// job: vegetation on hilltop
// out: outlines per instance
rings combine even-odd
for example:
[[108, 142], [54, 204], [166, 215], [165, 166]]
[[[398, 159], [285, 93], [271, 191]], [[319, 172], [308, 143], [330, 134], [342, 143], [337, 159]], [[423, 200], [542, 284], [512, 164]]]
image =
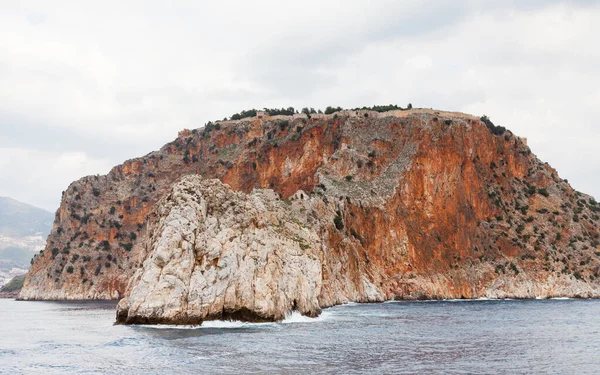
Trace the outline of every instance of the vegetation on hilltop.
[[493, 134], [498, 135], [502, 135], [506, 132], [506, 128], [502, 126], [497, 126], [485, 115], [483, 115], [480, 119], [488, 128]]
[[[337, 106], [327, 106], [325, 110], [310, 108], [306, 107], [302, 108], [300, 112], [295, 108], [290, 106], [290, 107], [278, 109], [279, 108], [263, 108], [263, 111], [267, 112], [270, 116], [285, 115], [292, 115], [302, 113], [309, 116], [312, 114], [332, 114], [336, 112], [344, 110], [344, 108]], [[409, 110], [413, 108], [410, 102], [405, 109], [395, 104], [383, 105], [375, 105], [371, 107], [364, 106], [360, 108], [355, 108], [351, 110], [366, 110], [380, 112], [385, 112], [393, 110]], [[230, 118], [230, 120], [239, 120], [244, 118], [255, 117], [259, 110], [253, 109], [248, 110], [242, 110], [241, 112], [233, 114]]]

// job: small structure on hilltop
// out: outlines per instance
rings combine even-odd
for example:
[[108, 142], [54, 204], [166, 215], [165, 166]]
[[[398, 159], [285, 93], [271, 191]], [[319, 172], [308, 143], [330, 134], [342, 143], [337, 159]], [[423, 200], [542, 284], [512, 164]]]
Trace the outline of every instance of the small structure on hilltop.
[[256, 117], [259, 118], [264, 118], [270, 116], [269, 112], [265, 111], [257, 111], [256, 113]]

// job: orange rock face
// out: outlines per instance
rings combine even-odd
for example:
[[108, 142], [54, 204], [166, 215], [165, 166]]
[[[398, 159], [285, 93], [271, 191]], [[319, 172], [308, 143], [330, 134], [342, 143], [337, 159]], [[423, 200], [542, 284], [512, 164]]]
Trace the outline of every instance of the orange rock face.
[[[322, 199], [339, 214], [326, 233], [329, 255], [344, 259], [345, 269], [338, 270], [359, 285], [363, 277], [386, 294], [381, 298], [438, 298], [598, 296], [600, 264], [598, 217], [600, 206], [593, 198], [575, 191], [549, 166], [539, 161], [519, 138], [509, 132], [496, 136], [477, 118], [463, 114], [422, 110], [383, 113], [345, 112], [318, 118], [283, 117], [225, 122], [203, 129], [181, 131], [177, 139], [157, 151], [117, 166], [106, 176], [89, 176], [71, 184], [64, 194], [46, 249], [34, 261], [20, 297], [24, 299], [119, 299], [142, 258], [146, 218], [154, 204], [183, 175], [196, 174], [219, 179], [239, 191], [249, 192], [256, 188], [274, 189], [285, 200], [300, 190]], [[346, 301], [335, 294], [336, 276], [324, 270], [323, 306]]]

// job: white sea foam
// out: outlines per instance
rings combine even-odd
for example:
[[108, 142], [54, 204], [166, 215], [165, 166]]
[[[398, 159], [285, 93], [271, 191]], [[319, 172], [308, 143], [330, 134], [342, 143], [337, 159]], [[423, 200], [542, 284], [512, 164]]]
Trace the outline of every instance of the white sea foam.
[[318, 317], [314, 318], [308, 317], [301, 314], [297, 311], [294, 311], [289, 314], [287, 314], [285, 319], [279, 323], [283, 324], [304, 323], [312, 323], [324, 320], [330, 318], [330, 312], [325, 309]]
[[331, 314], [327, 311], [323, 311], [319, 317], [313, 318], [304, 316], [297, 311], [290, 312], [292, 313], [287, 314], [285, 319], [279, 322], [267, 322], [257, 323], [238, 321], [234, 320], [230, 321], [218, 320], [204, 321], [201, 326], [195, 325], [153, 325], [143, 326], [144, 328], [163, 329], [179, 329], [183, 330], [190, 329], [215, 328], [222, 329], [234, 329], [267, 326], [272, 326], [280, 324], [314, 323], [315, 322], [322, 321], [329, 318]]
[[211, 321], [207, 321], [203, 322], [199, 328], [210, 328], [231, 329], [252, 327], [267, 326], [275, 324], [270, 322], [260, 323], [254, 323], [232, 320], [233, 321], [221, 320], [213, 320]]

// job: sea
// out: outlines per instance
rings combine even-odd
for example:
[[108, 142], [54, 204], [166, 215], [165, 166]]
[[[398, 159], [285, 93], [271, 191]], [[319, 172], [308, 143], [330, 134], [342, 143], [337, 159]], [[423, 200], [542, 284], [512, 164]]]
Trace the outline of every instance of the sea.
[[315, 319], [292, 314], [283, 322], [254, 324], [232, 321], [211, 321], [199, 326], [133, 326], [115, 325], [115, 302], [25, 302], [0, 299], [0, 374], [339, 374], [600, 374], [600, 300], [504, 300], [393, 302], [374, 304], [350, 304], [326, 309]]

